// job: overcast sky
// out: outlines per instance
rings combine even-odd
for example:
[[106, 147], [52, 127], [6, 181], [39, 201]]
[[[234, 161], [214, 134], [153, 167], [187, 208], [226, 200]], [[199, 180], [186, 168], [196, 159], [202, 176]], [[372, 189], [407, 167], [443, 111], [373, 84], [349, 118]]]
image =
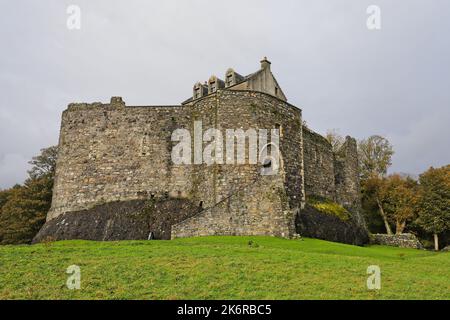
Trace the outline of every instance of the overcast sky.
[[[47, 0], [0, 0], [2, 16], [0, 20], [0, 189], [23, 182], [28, 168], [27, 161], [42, 148], [57, 144], [61, 113], [70, 102], [108, 102], [111, 96], [122, 96], [128, 105], [177, 104], [190, 96], [194, 82], [207, 80], [212, 73], [222, 77], [229, 66], [243, 75], [258, 70], [261, 57], [267, 56], [272, 63], [272, 70], [289, 101], [303, 110], [303, 117], [311, 128], [323, 134], [329, 129], [340, 129], [341, 134], [362, 138], [375, 134], [383, 135], [391, 141], [396, 151], [391, 171], [417, 174], [432, 166], [441, 166], [450, 162], [450, 0], [388, 0], [269, 1], [253, 0], [228, 1], [184, 0], [175, 1]], [[69, 30], [66, 25], [68, 15], [65, 10], [73, 3], [81, 8], [81, 30]], [[381, 30], [368, 30], [366, 8], [373, 4], [381, 7]]]

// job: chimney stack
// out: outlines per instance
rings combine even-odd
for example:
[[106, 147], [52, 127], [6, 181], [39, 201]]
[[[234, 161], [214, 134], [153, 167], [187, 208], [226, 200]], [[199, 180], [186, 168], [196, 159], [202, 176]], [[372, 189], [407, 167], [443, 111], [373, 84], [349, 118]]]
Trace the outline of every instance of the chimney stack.
[[266, 58], [268, 57], [265, 57], [260, 61], [261, 65], [261, 69], [267, 69], [271, 70], [270, 69], [271, 62]]

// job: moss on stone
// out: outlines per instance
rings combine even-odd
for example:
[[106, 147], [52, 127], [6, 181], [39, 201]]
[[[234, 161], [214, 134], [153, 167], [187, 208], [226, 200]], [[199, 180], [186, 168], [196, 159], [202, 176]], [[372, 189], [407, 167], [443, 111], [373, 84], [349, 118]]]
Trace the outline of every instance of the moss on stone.
[[346, 221], [350, 219], [350, 212], [341, 205], [330, 200], [322, 197], [316, 196], [308, 196], [306, 202], [320, 212], [336, 216], [343, 221]]

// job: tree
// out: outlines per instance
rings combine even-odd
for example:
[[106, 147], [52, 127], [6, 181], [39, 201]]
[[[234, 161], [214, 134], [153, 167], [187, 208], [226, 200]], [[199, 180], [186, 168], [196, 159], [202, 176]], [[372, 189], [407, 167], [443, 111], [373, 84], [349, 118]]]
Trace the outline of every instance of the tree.
[[18, 185], [10, 189], [6, 190], [0, 192], [0, 244], [29, 243], [42, 226], [45, 221], [46, 214], [50, 208], [51, 202], [57, 152], [56, 147], [51, 147], [46, 149], [42, 149], [40, 155], [36, 157], [30, 162], [33, 166], [29, 173], [29, 177], [22, 186]]
[[415, 217], [415, 206], [417, 202], [417, 182], [409, 177], [404, 178], [398, 174], [394, 174], [387, 177], [381, 177], [374, 175], [364, 181], [363, 187], [363, 200], [366, 204], [374, 203], [376, 206], [383, 221], [387, 234], [393, 234], [391, 227], [391, 222], [396, 228], [396, 234], [402, 234], [408, 222], [412, 221]]
[[417, 182], [413, 179], [409, 177], [403, 178], [398, 174], [394, 174], [385, 178], [385, 190], [383, 190], [383, 199], [384, 197], [383, 205], [388, 216], [388, 219], [394, 223], [396, 227], [396, 234], [402, 234], [405, 228], [407, 223], [415, 217], [415, 205], [417, 201]]
[[29, 243], [40, 229], [45, 221], [46, 215], [50, 208], [52, 195], [53, 178], [48, 175], [35, 179], [28, 179], [22, 187], [13, 189], [11, 194], [8, 200], [1, 209], [0, 230], [0, 243], [5, 244]]
[[450, 230], [450, 165], [446, 165], [446, 166], [436, 169], [432, 167], [419, 176], [420, 190], [418, 204], [418, 216], [417, 223], [426, 231], [434, 235], [435, 250], [439, 250], [439, 234], [444, 232]]
[[392, 146], [387, 139], [377, 135], [374, 135], [366, 139], [358, 141], [358, 161], [360, 169], [362, 200], [362, 205], [365, 211], [366, 216], [371, 216], [373, 221], [376, 216], [375, 211], [379, 213], [385, 227], [387, 234], [393, 234], [389, 222], [388, 215], [383, 205], [384, 199], [386, 195], [385, 191], [387, 187], [386, 182], [383, 178], [386, 174], [388, 168], [391, 164], [391, 159], [394, 152]]
[[4, 190], [0, 190], [0, 210], [8, 200], [14, 191], [16, 189], [21, 187], [20, 185], [16, 184], [16, 185], [9, 189]]
[[[378, 209], [378, 211], [383, 221], [387, 234], [392, 235], [393, 233], [389, 223], [388, 216], [384, 209], [383, 202], [385, 201], [387, 185], [386, 180], [381, 177], [373, 174], [363, 181], [361, 185], [362, 192], [363, 196], [363, 202], [370, 203], [374, 203]], [[368, 205], [362, 204], [366, 206]]]
[[385, 138], [377, 135], [374, 135], [366, 139], [359, 141], [358, 148], [358, 154], [360, 169], [360, 175], [363, 180], [367, 179], [374, 175], [381, 176], [385, 176], [388, 168], [391, 164], [391, 158], [394, 153], [393, 148], [389, 141]]
[[337, 152], [341, 148], [345, 141], [345, 139], [339, 134], [338, 130], [334, 129], [330, 130], [328, 130], [325, 137], [330, 143], [332, 146], [332, 148], [333, 152]]
[[32, 169], [28, 171], [29, 176], [33, 179], [48, 175], [53, 176], [55, 171], [56, 165], [57, 155], [58, 149], [57, 151], [57, 146], [52, 146], [48, 148], [41, 149], [41, 154], [32, 158], [32, 160], [28, 163], [32, 165]]

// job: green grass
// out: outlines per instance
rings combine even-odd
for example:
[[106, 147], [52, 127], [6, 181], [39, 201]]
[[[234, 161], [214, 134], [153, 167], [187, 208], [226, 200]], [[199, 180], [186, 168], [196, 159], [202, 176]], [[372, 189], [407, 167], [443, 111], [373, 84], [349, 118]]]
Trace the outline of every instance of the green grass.
[[[161, 241], [132, 241], [110, 242], [67, 241], [36, 245], [0, 246], [0, 299], [450, 299], [450, 254], [379, 246], [359, 247], [312, 239], [290, 240], [267, 237], [206, 237]], [[67, 267], [74, 264], [81, 267], [81, 290], [69, 290], [65, 284], [68, 276], [65, 272]], [[369, 265], [378, 265], [381, 269], [381, 290], [368, 290], [366, 284], [367, 277], [366, 270]]]

